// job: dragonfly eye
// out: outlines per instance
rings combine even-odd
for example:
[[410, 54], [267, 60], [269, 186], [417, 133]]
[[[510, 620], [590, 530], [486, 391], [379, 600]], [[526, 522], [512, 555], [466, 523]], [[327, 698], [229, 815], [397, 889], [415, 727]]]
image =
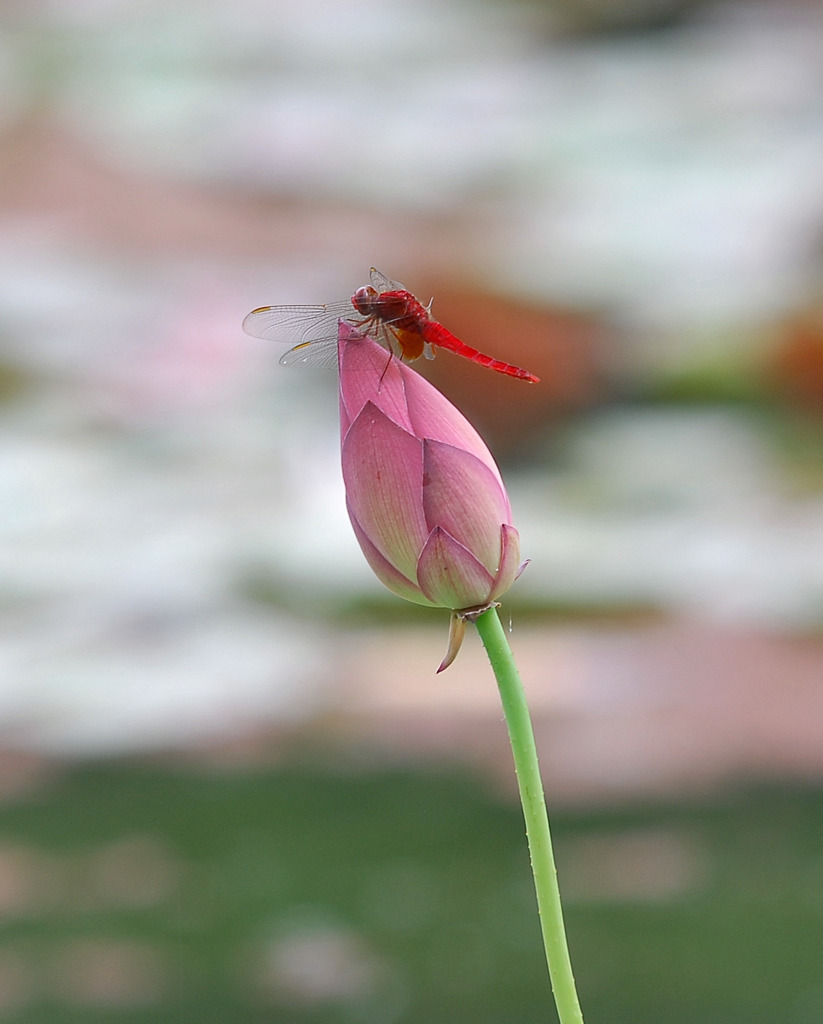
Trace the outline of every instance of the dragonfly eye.
[[376, 289], [371, 286], [363, 286], [358, 288], [352, 297], [352, 303], [359, 313], [367, 316], [373, 314], [374, 302], [378, 296]]

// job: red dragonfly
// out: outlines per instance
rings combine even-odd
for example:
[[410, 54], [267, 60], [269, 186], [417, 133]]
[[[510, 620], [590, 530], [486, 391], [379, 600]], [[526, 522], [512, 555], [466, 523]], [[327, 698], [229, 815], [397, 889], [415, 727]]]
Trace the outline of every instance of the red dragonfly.
[[371, 267], [370, 284], [357, 289], [350, 300], [322, 305], [290, 305], [261, 307], [248, 314], [243, 321], [243, 330], [251, 336], [294, 344], [280, 359], [282, 365], [334, 366], [337, 362], [337, 324], [341, 318], [380, 343], [399, 359], [411, 362], [423, 355], [433, 359], [435, 347], [445, 349], [490, 369], [533, 383], [539, 382], [538, 377], [521, 368], [484, 354], [463, 343], [431, 316], [430, 306], [424, 306], [410, 291]]

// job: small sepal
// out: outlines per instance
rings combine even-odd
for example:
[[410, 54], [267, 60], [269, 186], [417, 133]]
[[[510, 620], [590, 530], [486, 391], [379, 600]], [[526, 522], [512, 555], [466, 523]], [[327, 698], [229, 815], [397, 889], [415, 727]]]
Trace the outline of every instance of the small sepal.
[[489, 609], [499, 607], [499, 602], [490, 602], [482, 606], [475, 608], [451, 612], [448, 645], [446, 655], [437, 670], [438, 674], [447, 668], [454, 662], [463, 642], [467, 622], [474, 622]]

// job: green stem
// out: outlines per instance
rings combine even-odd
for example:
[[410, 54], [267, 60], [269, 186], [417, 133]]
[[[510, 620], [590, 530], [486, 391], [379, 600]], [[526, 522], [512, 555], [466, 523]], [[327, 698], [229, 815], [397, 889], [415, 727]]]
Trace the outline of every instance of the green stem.
[[505, 632], [494, 607], [477, 618], [476, 625], [496, 677], [507, 723], [523, 809], [544, 944], [555, 1002], [561, 1024], [584, 1024], [576, 991], [566, 937], [546, 807], [531, 720], [522, 685]]

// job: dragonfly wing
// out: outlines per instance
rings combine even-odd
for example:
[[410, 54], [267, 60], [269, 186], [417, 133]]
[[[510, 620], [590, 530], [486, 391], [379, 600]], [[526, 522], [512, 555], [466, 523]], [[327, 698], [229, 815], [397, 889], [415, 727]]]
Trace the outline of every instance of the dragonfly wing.
[[320, 341], [337, 336], [337, 321], [342, 318], [356, 321], [360, 319], [350, 301], [320, 305], [269, 306], [255, 309], [245, 317], [242, 327], [245, 332], [254, 337], [291, 344]]
[[[396, 354], [401, 355], [402, 349], [390, 324], [381, 322], [376, 318], [362, 316], [349, 300], [325, 305], [290, 305], [261, 307], [248, 314], [243, 322], [243, 331], [254, 337], [285, 343], [292, 346], [280, 360], [281, 365], [331, 367], [337, 365], [338, 320], [345, 320]], [[382, 291], [391, 290], [402, 290], [402, 286], [392, 281], [373, 269], [370, 275], [374, 286]]]
[[[302, 343], [292, 348], [284, 354], [279, 363], [284, 366], [306, 366], [326, 368], [338, 367], [338, 339], [336, 326], [333, 335]], [[389, 325], [373, 325], [365, 336], [377, 342], [398, 358], [402, 358], [402, 348], [396, 340], [394, 332]]]
[[280, 364], [284, 366], [305, 366], [325, 368], [337, 367], [338, 353], [336, 331], [333, 336], [302, 343], [287, 351], [280, 359]]
[[398, 282], [391, 280], [374, 267], [370, 268], [370, 280], [373, 287], [380, 293], [388, 291], [405, 291], [404, 286]]

